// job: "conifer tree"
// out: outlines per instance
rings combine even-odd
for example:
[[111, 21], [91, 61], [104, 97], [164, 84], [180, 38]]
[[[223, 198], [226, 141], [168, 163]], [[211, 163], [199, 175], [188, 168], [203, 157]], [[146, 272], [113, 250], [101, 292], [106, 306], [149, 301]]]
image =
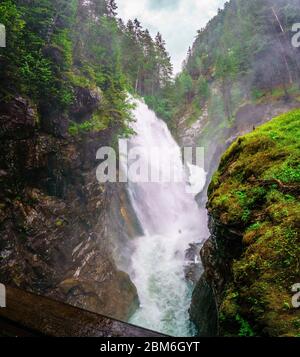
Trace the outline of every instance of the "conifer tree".
[[112, 17], [116, 17], [117, 15], [117, 11], [118, 7], [115, 0], [108, 0], [107, 2], [107, 6], [108, 16]]

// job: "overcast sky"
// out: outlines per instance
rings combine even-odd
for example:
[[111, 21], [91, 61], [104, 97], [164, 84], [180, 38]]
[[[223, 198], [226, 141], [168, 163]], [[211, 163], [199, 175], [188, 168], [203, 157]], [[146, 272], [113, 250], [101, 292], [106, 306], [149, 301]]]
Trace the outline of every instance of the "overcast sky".
[[125, 22], [129, 19], [137, 18], [141, 21], [144, 28], [148, 28], [153, 35], [160, 31], [167, 43], [167, 48], [171, 56], [174, 67], [175, 73], [180, 71], [182, 62], [185, 58], [189, 46], [191, 46], [197, 33], [197, 30], [205, 26], [210, 19], [217, 14], [218, 8], [222, 8], [226, 0], [116, 0], [119, 7], [119, 15]]

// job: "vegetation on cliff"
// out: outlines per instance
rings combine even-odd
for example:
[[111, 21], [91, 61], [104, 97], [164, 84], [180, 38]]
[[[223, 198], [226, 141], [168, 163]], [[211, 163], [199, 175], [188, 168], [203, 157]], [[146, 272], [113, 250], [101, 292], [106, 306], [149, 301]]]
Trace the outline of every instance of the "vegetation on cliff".
[[222, 335], [243, 335], [300, 336], [300, 311], [292, 306], [292, 286], [300, 281], [300, 253], [299, 226], [300, 206], [299, 202], [300, 186], [300, 109], [278, 117], [260, 127], [250, 134], [240, 138], [229, 148], [222, 158], [219, 169], [215, 175], [209, 189], [209, 211], [216, 223], [235, 233], [237, 242], [242, 248], [242, 255], [231, 263], [232, 276], [224, 292], [219, 312]]
[[270, 101], [270, 97], [276, 100], [280, 98], [287, 100], [299, 96], [300, 74], [299, 49], [292, 47], [291, 40], [293, 35], [292, 26], [299, 20], [300, 12], [298, 0], [231, 0], [226, 3], [223, 10], [219, 10], [218, 15], [211, 19], [206, 27], [199, 30], [196, 38], [189, 50], [181, 72], [177, 75], [173, 84], [163, 88], [154, 97], [148, 98], [148, 102], [160, 116], [166, 120], [174, 132], [182, 131], [178, 124], [185, 118], [185, 126], [189, 127], [202, 116], [206, 109], [209, 120], [203, 124], [205, 131], [198, 143], [208, 149], [212, 139], [216, 142], [222, 142], [226, 136], [223, 131], [234, 126], [239, 108], [246, 104]]
[[127, 101], [127, 91], [135, 91], [141, 94], [148, 92], [154, 93], [168, 82], [172, 72], [172, 67], [162, 38], [159, 33], [154, 41], [151, 37], [148, 30], [144, 30], [138, 21], [129, 21], [127, 25], [117, 18], [117, 7], [114, 0], [53, 0], [30, 1], [24, 0], [3, 0], [0, 4], [0, 23], [5, 25], [7, 34], [7, 48], [0, 48], [0, 101], [5, 104], [17, 96], [26, 97], [36, 105], [40, 116], [45, 122], [51, 122], [53, 116], [57, 116], [63, 113], [70, 117], [69, 112], [77, 98], [78, 88], [100, 89], [103, 96], [98, 112], [69, 119], [70, 133], [75, 134], [79, 132], [98, 131], [110, 127], [121, 129], [121, 133], [127, 134], [131, 108]]
[[[138, 21], [130, 22], [127, 26], [117, 19], [115, 0], [0, 0], [0, 23], [6, 26], [7, 47], [0, 49], [0, 242], [0, 279], [3, 283], [52, 297], [77, 306], [121, 319], [127, 320], [138, 306], [137, 292], [128, 275], [118, 270], [114, 260], [108, 232], [112, 226], [116, 236], [124, 223], [119, 217], [117, 211], [129, 209], [121, 198], [124, 187], [110, 188], [96, 180], [96, 152], [100, 146], [112, 146], [118, 137], [130, 134], [131, 106], [128, 102], [128, 92], [151, 93], [167, 83], [171, 70], [170, 61], [160, 34], [154, 40]], [[124, 226], [121, 231], [123, 238], [131, 228]], [[114, 206], [114, 216], [108, 213]]]

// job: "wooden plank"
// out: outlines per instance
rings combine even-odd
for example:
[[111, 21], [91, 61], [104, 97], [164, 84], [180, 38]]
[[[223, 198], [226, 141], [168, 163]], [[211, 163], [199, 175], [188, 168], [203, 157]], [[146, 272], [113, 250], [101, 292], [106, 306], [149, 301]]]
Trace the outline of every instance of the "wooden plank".
[[16, 288], [7, 287], [6, 290], [6, 308], [0, 308], [0, 336], [37, 336], [42, 335], [56, 337], [162, 337], [160, 334], [122, 322], [103, 316], [80, 309], [51, 299], [32, 294]]

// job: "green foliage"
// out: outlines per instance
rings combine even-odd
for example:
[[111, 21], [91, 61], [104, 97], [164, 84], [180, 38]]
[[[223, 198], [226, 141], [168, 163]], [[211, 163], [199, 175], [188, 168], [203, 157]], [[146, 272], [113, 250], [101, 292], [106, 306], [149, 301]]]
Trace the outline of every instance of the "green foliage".
[[233, 78], [237, 75], [239, 68], [239, 64], [238, 60], [237, 55], [234, 51], [230, 50], [228, 50], [225, 54], [219, 55], [216, 60], [216, 65], [215, 74], [216, 78], [224, 79], [225, 78]]
[[176, 79], [176, 83], [178, 88], [179, 96], [182, 97], [186, 98], [187, 100], [191, 97], [191, 93], [193, 89], [193, 82], [191, 77], [187, 72], [183, 71]]
[[[55, 104], [58, 107], [65, 108], [70, 104], [71, 98], [71, 91], [64, 78], [63, 71], [57, 69], [58, 63], [48, 55], [50, 50], [53, 52], [53, 46], [58, 46], [63, 57], [64, 68], [71, 66], [71, 53], [72, 49], [70, 35], [70, 22], [62, 23], [58, 24], [58, 20], [68, 18], [71, 22], [72, 17], [70, 10], [74, 1], [69, 2], [60, 0], [52, 1], [43, 0], [38, 3], [29, 5], [22, 1], [13, 2], [9, 0], [6, 0], [0, 4], [0, 22], [6, 26], [9, 34], [8, 44], [7, 48], [1, 50], [1, 84], [0, 95], [5, 99], [15, 95], [16, 93], [28, 96], [39, 105], [43, 106]], [[57, 23], [53, 23], [53, 18], [57, 19]]]
[[[258, 128], [253, 132], [237, 140], [222, 157], [221, 164], [210, 186], [209, 193], [209, 210], [218, 223], [240, 233], [243, 252], [240, 257], [233, 261], [231, 266], [232, 280], [228, 285], [220, 311], [222, 315], [222, 327], [226, 334], [252, 336], [254, 332], [259, 335], [284, 336], [282, 335], [296, 336], [299, 330], [293, 322], [298, 312], [290, 307], [291, 287], [300, 275], [299, 264], [300, 248], [298, 224], [300, 212], [300, 206], [298, 198], [300, 188], [298, 175], [300, 146], [299, 142], [300, 126], [299, 128], [300, 110], [295, 110], [276, 118]], [[231, 293], [235, 291], [235, 299]]]
[[241, 337], [254, 337], [255, 335], [255, 334], [251, 327], [249, 323], [238, 314], [236, 316], [236, 321], [240, 324], [240, 328], [238, 336]]
[[[6, 30], [10, 35], [7, 45], [6, 49], [0, 49], [0, 79], [1, 83], [0, 94], [0, 98], [3, 97], [8, 99], [11, 91], [10, 87], [14, 84], [6, 82], [12, 77], [13, 73], [18, 82], [20, 75], [18, 68], [22, 62], [20, 57], [22, 56], [22, 49], [24, 45], [23, 38], [23, 34], [25, 23], [22, 19], [21, 13], [18, 10], [15, 4], [10, 0], [5, 0], [0, 3], [0, 22], [6, 26]], [[4, 86], [4, 83], [8, 83], [6, 85], [7, 87]], [[17, 68], [17, 74], [15, 72]]]
[[259, 222], [257, 222], [251, 225], [250, 226], [248, 229], [248, 231], [251, 231], [260, 229], [262, 224]]
[[94, 0], [87, 3], [76, 0], [43, 0], [35, 2], [4, 0], [0, 4], [0, 22], [6, 26], [9, 34], [8, 48], [0, 50], [0, 100], [9, 100], [17, 95], [21, 95], [30, 98], [37, 106], [40, 116], [46, 116], [53, 111], [68, 112], [75, 99], [75, 87], [94, 88], [98, 87], [102, 90], [103, 98], [101, 106], [101, 113], [97, 113], [80, 124], [71, 123], [69, 132], [74, 135], [82, 132], [102, 130], [109, 127], [121, 135], [130, 135], [131, 106], [127, 101], [127, 90], [136, 89], [139, 94], [148, 94], [160, 108], [163, 116], [172, 116], [166, 112], [167, 101], [159, 103], [157, 92], [166, 88], [170, 80], [172, 69], [169, 56], [165, 48], [165, 43], [159, 33], [154, 41], [147, 30], [143, 30], [137, 20], [127, 27], [116, 19], [116, 5], [114, 1]]
[[[225, 127], [234, 126], [237, 112], [245, 104], [282, 99], [295, 98], [299, 99], [299, 79], [300, 57], [297, 50], [291, 50], [290, 45], [291, 28], [295, 21], [300, 15], [300, 10], [298, 0], [277, 0], [272, 11], [270, 2], [265, 0], [230, 0], [224, 4], [224, 10], [220, 10], [217, 16], [210, 20], [206, 27], [198, 31], [198, 35], [188, 53], [182, 71], [174, 81], [173, 88], [175, 95], [171, 96], [173, 110], [168, 120], [170, 127], [176, 128], [183, 117], [189, 117], [195, 100], [208, 108], [208, 123], [205, 127], [200, 144], [206, 147], [207, 151], [211, 151], [210, 146], [211, 141], [217, 141], [222, 142], [226, 133]], [[278, 27], [278, 19], [285, 33], [283, 36]], [[161, 97], [166, 94], [161, 92]]]
[[91, 132], [98, 132], [106, 129], [109, 127], [109, 123], [110, 119], [100, 112], [96, 113], [95, 112], [91, 119], [79, 124], [77, 123], [72, 122], [70, 125], [69, 129], [69, 133], [72, 135], [78, 135], [82, 133]]
[[143, 29], [139, 21], [136, 19], [133, 21], [129, 20], [126, 26], [120, 19], [119, 28], [123, 31], [119, 33], [121, 44], [121, 64], [123, 71], [128, 74], [129, 83], [133, 92], [149, 97], [149, 103], [157, 104], [156, 100], [150, 98], [157, 97], [158, 93], [170, 84], [172, 73], [172, 67], [169, 55], [165, 48], [166, 44], [159, 32], [153, 40], [148, 30]]
[[198, 78], [198, 84], [197, 82], [198, 88], [198, 95], [201, 96], [199, 97], [207, 100], [210, 94], [210, 90], [208, 82], [205, 78], [200, 76], [199, 80]]
[[69, 34], [69, 30], [65, 29], [66, 30], [61, 31], [53, 36], [52, 41], [54, 46], [58, 46], [59, 51], [60, 49], [63, 55], [63, 60], [62, 64], [64, 69], [67, 70], [72, 67], [73, 63], [73, 55], [72, 50], [73, 52], [73, 47], [71, 39]]
[[170, 121], [173, 115], [173, 110], [171, 106], [169, 101], [165, 98], [161, 98], [157, 96], [145, 96], [145, 101], [148, 106], [154, 110], [158, 117], [163, 119], [168, 122], [169, 121]]

